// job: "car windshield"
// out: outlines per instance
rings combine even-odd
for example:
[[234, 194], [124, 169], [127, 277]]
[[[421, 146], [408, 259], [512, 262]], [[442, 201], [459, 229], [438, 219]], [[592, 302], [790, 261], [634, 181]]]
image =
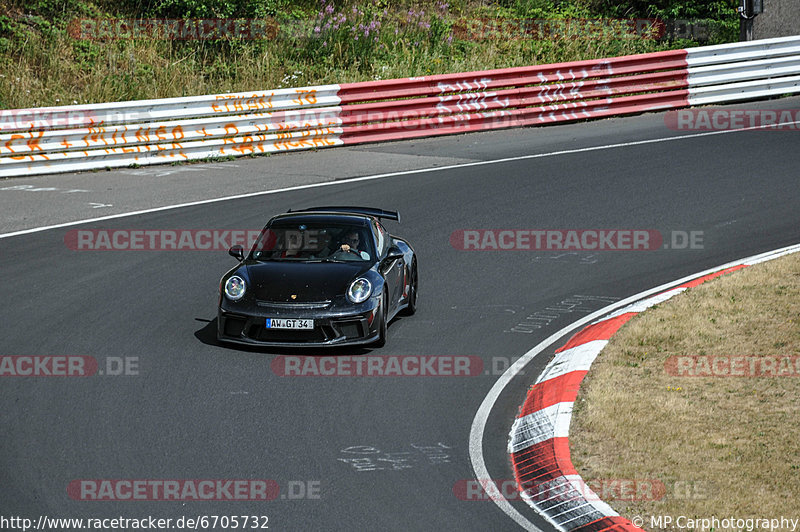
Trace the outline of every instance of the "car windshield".
[[369, 237], [368, 227], [340, 224], [300, 223], [282, 220], [263, 231], [253, 248], [251, 258], [258, 260], [315, 261], [323, 262], [325, 261], [360, 262], [372, 260], [375, 255], [373, 240]]

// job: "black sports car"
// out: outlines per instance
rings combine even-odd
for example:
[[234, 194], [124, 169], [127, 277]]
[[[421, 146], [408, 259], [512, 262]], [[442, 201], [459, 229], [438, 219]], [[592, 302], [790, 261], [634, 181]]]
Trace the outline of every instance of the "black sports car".
[[277, 215], [268, 222], [247, 256], [241, 246], [234, 246], [228, 252], [241, 262], [221, 278], [218, 314], [218, 338], [223, 341], [272, 346], [327, 346], [371, 343], [378, 347], [385, 345], [388, 322], [400, 311], [408, 315], [415, 313], [418, 282], [416, 257], [413, 248], [405, 241], [389, 234], [381, 223], [381, 219], [400, 220], [397, 212], [357, 207], [318, 207]]

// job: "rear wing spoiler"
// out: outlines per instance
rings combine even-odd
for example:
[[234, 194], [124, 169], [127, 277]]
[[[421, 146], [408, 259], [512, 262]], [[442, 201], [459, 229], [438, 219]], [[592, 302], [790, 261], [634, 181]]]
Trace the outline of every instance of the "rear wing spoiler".
[[346, 213], [361, 214], [370, 216], [381, 219], [388, 219], [400, 222], [399, 212], [380, 209], [364, 207], [336, 206], [324, 206], [302, 209], [289, 210], [286, 212], [327, 212]]

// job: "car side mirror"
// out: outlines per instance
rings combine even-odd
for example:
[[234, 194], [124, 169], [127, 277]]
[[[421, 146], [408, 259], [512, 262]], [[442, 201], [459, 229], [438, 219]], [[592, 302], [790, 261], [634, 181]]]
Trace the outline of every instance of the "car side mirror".
[[244, 251], [242, 246], [240, 245], [234, 245], [228, 251], [230, 255], [236, 258], [241, 262], [244, 258]]
[[396, 246], [391, 246], [387, 252], [386, 259], [384, 260], [391, 260], [402, 259], [404, 256], [403, 252]]

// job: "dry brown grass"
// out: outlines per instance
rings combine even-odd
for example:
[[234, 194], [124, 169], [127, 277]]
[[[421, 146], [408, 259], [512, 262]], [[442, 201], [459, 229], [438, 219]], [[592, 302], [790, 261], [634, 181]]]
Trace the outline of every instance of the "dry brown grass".
[[659, 479], [667, 490], [659, 500], [608, 501], [622, 516], [659, 515], [707, 517], [772, 518], [800, 516], [800, 439], [798, 435], [800, 384], [799, 377], [680, 377], [667, 374], [664, 363], [672, 355], [706, 355], [774, 357], [800, 356], [800, 254], [795, 254], [709, 281], [633, 318], [611, 341], [595, 362], [580, 390], [570, 431], [570, 444], [574, 465], [587, 481], [594, 479]]

